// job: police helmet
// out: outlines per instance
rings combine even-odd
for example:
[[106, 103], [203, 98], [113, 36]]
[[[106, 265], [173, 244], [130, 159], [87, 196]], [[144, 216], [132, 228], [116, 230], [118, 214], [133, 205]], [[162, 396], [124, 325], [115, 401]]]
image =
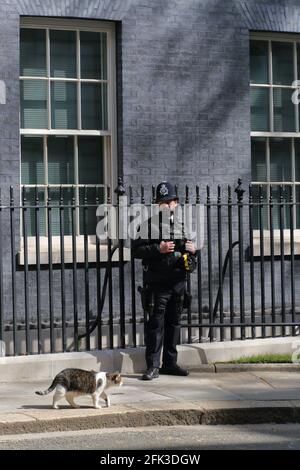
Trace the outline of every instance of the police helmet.
[[175, 187], [170, 183], [166, 181], [163, 181], [157, 186], [156, 191], [156, 203], [173, 200], [178, 200], [178, 195], [176, 194]]

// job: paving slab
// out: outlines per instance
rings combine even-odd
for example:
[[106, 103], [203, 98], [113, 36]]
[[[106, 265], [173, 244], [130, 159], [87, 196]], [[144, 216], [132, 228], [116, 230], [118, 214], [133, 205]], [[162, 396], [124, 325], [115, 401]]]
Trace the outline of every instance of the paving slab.
[[36, 419], [32, 417], [27, 415], [28, 414], [14, 413], [3, 413], [5, 414], [0, 414], [0, 423], [3, 424], [19, 422], [34, 422], [35, 420]]
[[166, 402], [162, 400], [163, 401], [147, 402], [133, 403], [127, 406], [134, 409], [134, 410], [147, 411], [147, 412], [165, 409], [167, 404], [168, 410], [199, 410], [204, 411], [202, 406], [202, 402], [196, 402], [181, 400], [174, 401], [170, 401]]
[[293, 386], [293, 388], [300, 388], [300, 371], [292, 374], [288, 372], [283, 372], [279, 371], [275, 374], [270, 371], [264, 371], [262, 372], [258, 371], [252, 372], [256, 378], [258, 378], [273, 387], [277, 389], [281, 389], [286, 387], [286, 384], [289, 384], [289, 387]]

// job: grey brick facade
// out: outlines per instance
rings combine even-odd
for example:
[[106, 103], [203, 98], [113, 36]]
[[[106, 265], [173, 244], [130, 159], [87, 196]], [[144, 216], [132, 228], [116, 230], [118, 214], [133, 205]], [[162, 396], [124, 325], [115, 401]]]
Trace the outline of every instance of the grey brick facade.
[[[240, 176], [246, 186], [251, 180], [250, 136], [249, 63], [249, 30], [258, 30], [300, 33], [300, 6], [299, 1], [190, 0], [0, 0], [0, 79], [5, 81], [7, 89], [7, 100], [5, 105], [0, 105], [0, 182], [3, 198], [7, 198], [9, 185], [19, 186], [20, 180], [19, 113], [19, 16], [43, 16], [108, 20], [117, 23], [118, 159], [119, 173], [124, 175], [125, 186], [150, 185], [168, 177], [182, 189], [185, 184], [200, 184], [203, 191], [208, 184], [215, 188], [217, 184], [234, 185]], [[45, 271], [43, 295], [47, 298], [47, 276]], [[59, 287], [59, 275], [54, 272], [54, 283]], [[8, 296], [6, 313], [10, 316], [11, 308]], [[6, 265], [4, 276], [9, 276], [10, 266]], [[19, 297], [18, 306], [22, 310], [23, 300]], [[23, 283], [21, 272], [17, 282]], [[71, 286], [71, 271], [68, 279]], [[33, 272], [31, 282], [35, 282]], [[213, 275], [217, 281], [217, 272]]]
[[239, 175], [247, 183], [250, 179], [249, 118], [249, 65], [248, 40], [249, 30], [264, 30], [292, 32], [299, 32], [299, 21], [300, 9], [297, 2], [277, 1], [272, 3], [263, 1], [167, 0], [140, 1], [136, 0], [111, 1], [5, 1], [1, 1], [0, 56], [1, 65], [0, 79], [6, 81], [7, 93], [7, 105], [1, 105], [1, 163], [0, 176], [2, 185], [19, 184], [19, 85], [18, 78], [19, 48], [19, 15], [83, 18], [117, 21], [119, 26], [118, 53], [122, 55], [122, 71], [119, 66], [119, 88], [122, 92], [119, 117], [119, 154], [123, 156], [119, 170], [124, 173], [126, 183], [135, 184], [154, 182], [163, 177], [171, 177], [180, 184], [182, 175], [188, 183], [213, 184], [217, 183], [232, 184]]

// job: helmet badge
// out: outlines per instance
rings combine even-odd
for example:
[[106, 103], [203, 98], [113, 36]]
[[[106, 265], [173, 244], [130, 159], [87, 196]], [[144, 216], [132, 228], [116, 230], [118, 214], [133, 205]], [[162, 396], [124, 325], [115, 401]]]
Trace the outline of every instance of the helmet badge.
[[162, 184], [160, 188], [160, 191], [159, 192], [161, 196], [165, 196], [168, 195], [169, 191], [166, 185], [167, 184]]

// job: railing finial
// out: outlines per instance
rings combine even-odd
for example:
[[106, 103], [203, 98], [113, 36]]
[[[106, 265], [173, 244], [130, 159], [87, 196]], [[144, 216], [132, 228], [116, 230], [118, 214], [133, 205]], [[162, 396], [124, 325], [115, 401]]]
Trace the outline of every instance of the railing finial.
[[242, 202], [243, 198], [243, 193], [244, 195], [245, 191], [242, 187], [242, 180], [240, 177], [238, 180], [238, 186], [234, 189], [236, 190], [234, 190], [237, 195], [238, 202]]
[[119, 196], [123, 196], [126, 192], [126, 191], [123, 185], [123, 179], [120, 175], [118, 178], [118, 185], [114, 192]]

